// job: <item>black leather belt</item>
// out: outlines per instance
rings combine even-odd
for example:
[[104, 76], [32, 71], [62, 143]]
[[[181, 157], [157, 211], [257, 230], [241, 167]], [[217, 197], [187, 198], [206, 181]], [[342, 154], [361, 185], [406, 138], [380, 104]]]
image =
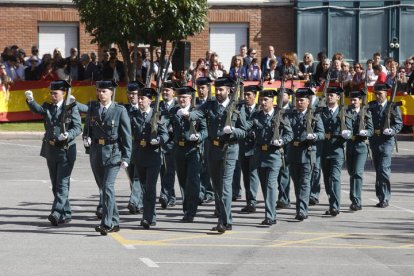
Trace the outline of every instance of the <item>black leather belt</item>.
[[257, 145], [260, 151], [266, 152], [269, 151], [275, 151], [279, 150], [283, 148], [282, 146], [278, 146], [267, 144], [263, 144], [261, 145]]
[[194, 147], [198, 146], [198, 142], [197, 141], [193, 141], [179, 140], [180, 141], [175, 141], [175, 144], [179, 147]]
[[217, 139], [208, 139], [212, 142], [211, 143], [213, 146], [223, 148], [225, 144], [226, 145], [233, 145], [238, 143], [237, 140], [225, 141], [224, 141]]
[[66, 145], [66, 141], [50, 140], [48, 140], [49, 145], [60, 148], [62, 148]]

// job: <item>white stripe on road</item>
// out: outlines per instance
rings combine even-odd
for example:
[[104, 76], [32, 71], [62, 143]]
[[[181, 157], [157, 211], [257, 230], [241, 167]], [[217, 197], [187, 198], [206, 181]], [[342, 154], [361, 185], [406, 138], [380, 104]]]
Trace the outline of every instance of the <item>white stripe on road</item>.
[[[275, 265], [275, 263], [273, 262], [248, 262], [244, 263], [230, 262], [174, 262], [170, 261], [172, 262], [156, 262], [159, 264], [193, 264], [198, 265], [196, 264], [203, 265]], [[336, 264], [324, 264], [324, 266], [372, 266], [372, 264], [368, 263], [346, 263], [340, 264], [334, 263]], [[413, 267], [414, 265], [408, 264], [385, 264], [385, 266], [394, 267]], [[300, 264], [295, 264], [295, 266], [299, 265], [304, 266], [320, 266], [320, 264], [308, 263], [304, 263]]]
[[40, 146], [27, 145], [23, 144], [9, 143], [0, 142], [1, 145], [7, 145], [20, 146], [27, 147], [36, 148], [40, 148]]
[[413, 149], [399, 148], [399, 150], [409, 151], [413, 151], [414, 153], [414, 150]]
[[158, 268], [159, 266], [149, 258], [139, 258], [143, 263], [149, 267], [154, 268]]
[[135, 246], [133, 245], [127, 244], [123, 246], [127, 249], [135, 249]]

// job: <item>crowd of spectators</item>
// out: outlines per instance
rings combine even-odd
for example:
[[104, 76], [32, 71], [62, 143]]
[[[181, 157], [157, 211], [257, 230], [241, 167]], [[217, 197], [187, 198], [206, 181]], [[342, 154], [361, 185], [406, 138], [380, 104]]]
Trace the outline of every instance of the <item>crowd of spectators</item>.
[[[401, 64], [389, 57], [384, 59], [384, 65], [382, 65], [382, 58], [380, 53], [374, 53], [372, 58], [364, 64], [357, 62], [351, 65], [341, 53], [335, 53], [331, 59], [322, 52], [318, 53], [316, 62], [311, 53], [304, 53], [303, 59], [299, 60], [295, 52], [287, 52], [278, 57], [273, 46], [268, 46], [267, 55], [260, 60], [256, 57], [257, 51], [253, 48], [248, 49], [245, 45], [241, 45], [239, 53], [231, 58], [231, 67], [227, 70], [219, 58], [218, 54], [212, 51], [207, 51], [205, 57], [201, 57], [192, 65], [188, 71], [174, 72], [170, 67], [166, 70], [172, 80], [184, 82], [201, 77], [209, 77], [213, 80], [223, 76], [229, 76], [235, 79], [239, 78], [243, 80], [267, 82], [271, 83], [282, 78], [308, 81], [319, 84], [326, 79], [329, 71], [331, 80], [340, 83], [346, 90], [359, 89], [364, 85], [365, 77], [369, 86], [378, 83], [386, 83], [392, 86], [396, 78], [398, 79], [399, 90], [414, 95], [413, 83], [414, 79], [414, 56], [410, 57]], [[15, 45], [5, 48], [0, 58], [0, 84], [3, 91], [7, 91], [12, 83], [28, 80], [34, 81], [39, 80], [49, 81], [59, 79], [77, 81], [91, 81], [112, 79], [125, 82], [126, 78], [124, 63], [118, 59], [118, 52], [116, 48], [103, 51], [102, 60], [98, 61], [96, 52], [79, 54], [78, 49], [71, 48], [69, 57], [64, 57], [61, 49], [55, 48], [52, 54], [47, 53], [40, 57], [38, 47], [34, 46], [31, 49], [31, 55], [27, 56], [24, 50]], [[136, 79], [145, 82], [157, 73], [160, 65], [161, 49], [155, 49], [155, 53], [153, 66], [151, 66], [151, 56], [148, 48], [142, 48], [136, 55], [131, 55], [131, 60], [136, 60]]]

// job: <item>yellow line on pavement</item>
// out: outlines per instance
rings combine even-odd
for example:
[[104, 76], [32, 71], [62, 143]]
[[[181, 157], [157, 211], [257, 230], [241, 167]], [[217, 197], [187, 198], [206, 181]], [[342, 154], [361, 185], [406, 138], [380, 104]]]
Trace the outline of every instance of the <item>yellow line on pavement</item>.
[[314, 241], [327, 239], [334, 238], [345, 237], [349, 235], [347, 234], [333, 234], [335, 235], [330, 235], [314, 238], [298, 240], [283, 242], [270, 245], [267, 247], [280, 247], [292, 245], [297, 244], [308, 243]]

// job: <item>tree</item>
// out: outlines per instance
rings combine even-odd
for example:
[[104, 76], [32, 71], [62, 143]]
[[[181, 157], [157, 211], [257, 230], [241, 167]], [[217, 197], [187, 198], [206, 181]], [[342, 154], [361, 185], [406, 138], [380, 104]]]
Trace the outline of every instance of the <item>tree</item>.
[[85, 28], [94, 38], [91, 43], [97, 43], [101, 45], [107, 45], [111, 43], [116, 43], [120, 50], [126, 65], [126, 70], [130, 79], [135, 79], [134, 69], [136, 65], [131, 62], [131, 55], [130, 44], [138, 45], [138, 43], [148, 44], [152, 47], [161, 46], [161, 60], [165, 60], [167, 42], [175, 42], [196, 34], [203, 30], [207, 12], [207, 0], [109, 0], [73, 0], [79, 12], [81, 22], [85, 24]]

